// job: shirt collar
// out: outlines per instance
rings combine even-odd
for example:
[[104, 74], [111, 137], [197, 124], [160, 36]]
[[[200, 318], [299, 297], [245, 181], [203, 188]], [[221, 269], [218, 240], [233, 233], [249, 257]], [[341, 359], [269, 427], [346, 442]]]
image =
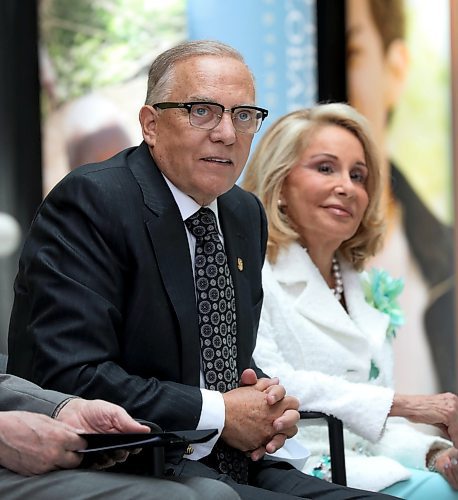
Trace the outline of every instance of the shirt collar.
[[[189, 196], [180, 190], [163, 174], [162, 174], [178, 206], [183, 222], [201, 208], [199, 204]], [[214, 213], [217, 221], [219, 233], [221, 233], [221, 230], [219, 226], [218, 210], [218, 206], [217, 199], [215, 199], [206, 207], [210, 208]]]

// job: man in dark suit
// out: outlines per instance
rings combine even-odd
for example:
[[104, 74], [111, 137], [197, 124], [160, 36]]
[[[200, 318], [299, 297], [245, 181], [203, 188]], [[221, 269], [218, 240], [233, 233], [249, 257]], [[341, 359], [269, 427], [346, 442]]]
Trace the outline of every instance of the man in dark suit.
[[[153, 421], [168, 430], [184, 428], [218, 428], [219, 439], [200, 446], [168, 454], [167, 472], [179, 475], [215, 477], [228, 482], [243, 498], [362, 498], [374, 496], [308, 477], [284, 463], [261, 459], [266, 451], [273, 452], [296, 432], [298, 401], [287, 395], [276, 379], [266, 379], [252, 360], [262, 299], [261, 273], [266, 245], [266, 219], [259, 200], [234, 185], [247, 160], [253, 136], [268, 112], [255, 106], [254, 80], [238, 51], [219, 43], [202, 41], [182, 44], [159, 55], [150, 68], [146, 103], [139, 112], [144, 141], [139, 147], [126, 150], [107, 161], [79, 168], [67, 176], [45, 199], [34, 220], [21, 257], [9, 336], [10, 370], [50, 388], [72, 392], [88, 398], [100, 397], [122, 405], [132, 416]], [[218, 235], [207, 247], [225, 248], [212, 258], [223, 272], [225, 287], [213, 302], [205, 302], [215, 291], [201, 292], [200, 272], [210, 280], [210, 266], [200, 269], [202, 254], [194, 254], [199, 239], [187, 224], [205, 206], [204, 216]], [[247, 472], [239, 483], [224, 473]], [[212, 391], [212, 381], [228, 389]], [[208, 326], [212, 335], [204, 339], [203, 325]]]

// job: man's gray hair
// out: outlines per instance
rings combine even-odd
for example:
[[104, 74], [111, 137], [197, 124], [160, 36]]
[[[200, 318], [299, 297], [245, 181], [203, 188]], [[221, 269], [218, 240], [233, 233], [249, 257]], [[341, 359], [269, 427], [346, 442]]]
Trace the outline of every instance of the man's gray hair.
[[[229, 57], [237, 60], [246, 65], [244, 58], [237, 50], [230, 46], [218, 41], [206, 40], [196, 40], [183, 42], [163, 52], [154, 60], [149, 69], [147, 93], [146, 97], [145, 104], [152, 105], [158, 102], [166, 100], [172, 91], [174, 71], [176, 63], [197, 56], [208, 56]], [[253, 75], [247, 66], [252, 77], [254, 82]]]

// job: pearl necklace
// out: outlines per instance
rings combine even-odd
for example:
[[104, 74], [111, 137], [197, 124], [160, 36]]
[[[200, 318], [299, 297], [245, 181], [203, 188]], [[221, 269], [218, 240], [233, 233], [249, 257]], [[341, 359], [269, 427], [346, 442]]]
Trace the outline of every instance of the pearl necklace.
[[343, 283], [341, 271], [339, 262], [335, 256], [332, 260], [332, 273], [334, 278], [335, 286], [331, 290], [338, 301], [340, 301], [342, 297], [344, 289], [343, 287]]

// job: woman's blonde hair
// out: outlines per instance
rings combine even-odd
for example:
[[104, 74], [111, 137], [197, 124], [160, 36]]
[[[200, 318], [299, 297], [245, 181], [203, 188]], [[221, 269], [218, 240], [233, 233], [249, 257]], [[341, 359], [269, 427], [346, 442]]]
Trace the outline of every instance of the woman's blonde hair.
[[357, 137], [363, 147], [368, 173], [366, 185], [369, 202], [359, 227], [353, 236], [342, 243], [339, 249], [340, 254], [358, 270], [362, 269], [366, 260], [377, 252], [382, 242], [383, 226], [380, 204], [382, 189], [379, 157], [371, 136], [368, 123], [365, 118], [349, 105], [341, 103], [318, 104], [311, 108], [292, 112], [280, 118], [267, 130], [258, 144], [246, 168], [243, 184], [244, 188], [256, 194], [261, 200], [266, 210], [269, 226], [269, 236], [267, 253], [269, 261], [274, 263], [281, 248], [300, 238], [293, 228], [278, 202], [282, 188], [283, 182], [302, 154], [309, 146], [316, 131], [324, 126], [335, 125], [345, 128]]

